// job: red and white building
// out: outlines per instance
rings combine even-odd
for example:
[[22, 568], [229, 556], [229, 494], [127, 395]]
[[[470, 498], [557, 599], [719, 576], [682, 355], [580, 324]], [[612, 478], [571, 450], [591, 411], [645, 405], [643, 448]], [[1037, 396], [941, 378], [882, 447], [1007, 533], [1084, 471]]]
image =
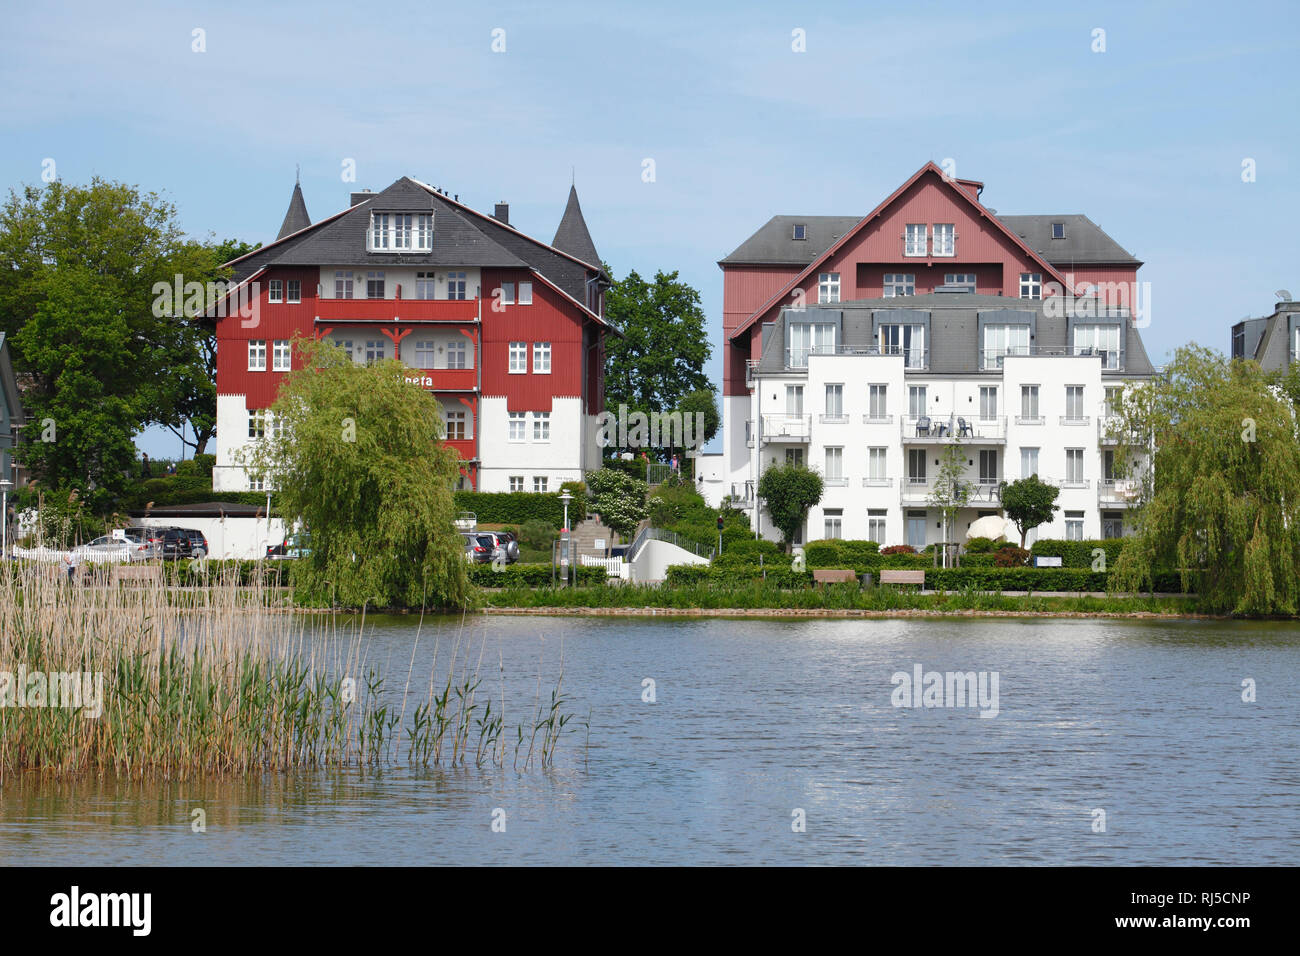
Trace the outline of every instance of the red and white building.
[[550, 491], [600, 465], [596, 418], [602, 411], [605, 321], [603, 292], [609, 285], [572, 188], [556, 237], [547, 244], [510, 226], [508, 205], [498, 204], [491, 216], [476, 211], [436, 188], [405, 176], [381, 192], [353, 192], [350, 207], [312, 225], [298, 185], [277, 240], [231, 263], [245, 308], [218, 319], [216, 491], [263, 490], [243, 465], [246, 449], [275, 427], [268, 411], [286, 374], [301, 363], [291, 343], [296, 336], [331, 339], [360, 363], [396, 358], [410, 368], [410, 383], [435, 394], [445, 427], [445, 440], [462, 458], [460, 486], [485, 491]]

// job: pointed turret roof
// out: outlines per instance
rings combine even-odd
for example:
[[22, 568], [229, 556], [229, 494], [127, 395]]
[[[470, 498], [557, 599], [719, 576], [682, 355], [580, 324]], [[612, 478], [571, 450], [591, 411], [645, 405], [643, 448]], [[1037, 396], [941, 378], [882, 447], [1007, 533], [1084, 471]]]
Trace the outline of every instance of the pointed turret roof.
[[312, 224], [306, 208], [300, 184], [296, 181], [289, 206], [277, 236], [277, 240], [307, 228]]
[[553, 247], [595, 267], [600, 268], [602, 263], [592, 240], [583, 216], [576, 191], [576, 186], [571, 185], [566, 208], [552, 243]]

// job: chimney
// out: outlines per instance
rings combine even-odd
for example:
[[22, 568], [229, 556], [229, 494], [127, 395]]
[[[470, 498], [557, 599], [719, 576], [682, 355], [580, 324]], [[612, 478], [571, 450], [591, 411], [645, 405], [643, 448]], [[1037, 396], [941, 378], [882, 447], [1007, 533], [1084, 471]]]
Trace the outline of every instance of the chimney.
[[372, 198], [374, 194], [368, 188], [363, 190], [351, 193], [351, 197], [350, 206], [355, 206], [360, 203]]
[[509, 224], [509, 204], [503, 201], [495, 204], [495, 208], [493, 217], [504, 224]]

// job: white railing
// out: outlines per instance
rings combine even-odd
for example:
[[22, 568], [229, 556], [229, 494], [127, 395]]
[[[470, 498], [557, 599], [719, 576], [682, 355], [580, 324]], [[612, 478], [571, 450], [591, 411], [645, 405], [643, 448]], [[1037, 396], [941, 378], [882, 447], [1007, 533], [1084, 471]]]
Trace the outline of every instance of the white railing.
[[1140, 483], [1133, 479], [1101, 479], [1098, 484], [1098, 493], [1099, 503], [1106, 504], [1119, 504], [1128, 505], [1136, 502], [1140, 492]]
[[955, 438], [965, 441], [1004, 441], [1006, 437], [1006, 418], [1002, 416], [989, 419], [969, 418], [952, 414], [928, 416], [901, 416], [900, 421], [900, 435], [906, 441], [914, 441], [918, 439], [945, 440]]
[[[79, 551], [76, 555], [76, 564], [111, 564], [132, 563], [133, 553], [130, 545], [124, 545], [120, 548], [97, 551]], [[35, 548], [22, 548], [15, 546], [12, 551], [13, 557], [22, 560], [28, 560], [40, 563], [62, 563], [71, 552], [67, 550], [62, 550], [45, 547]]]
[[762, 429], [762, 440], [767, 441], [808, 441], [811, 433], [811, 414], [771, 414], [763, 416]]
[[894, 479], [891, 477], [874, 478], [865, 476], [862, 480], [862, 487], [892, 487]]
[[622, 559], [614, 557], [610, 558], [604, 558], [591, 555], [580, 554], [579, 559], [580, 565], [586, 567], [604, 567], [609, 577], [615, 577], [625, 580], [629, 579], [630, 573], [630, 564]]

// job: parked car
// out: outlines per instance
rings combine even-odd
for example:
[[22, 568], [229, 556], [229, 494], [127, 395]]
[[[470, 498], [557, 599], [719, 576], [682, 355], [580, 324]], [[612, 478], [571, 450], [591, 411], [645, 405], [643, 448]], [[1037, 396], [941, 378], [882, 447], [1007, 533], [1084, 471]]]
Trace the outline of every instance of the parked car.
[[[492, 554], [489, 560], [496, 561], [499, 554], [506, 564], [512, 563], [518, 559], [518, 546], [516, 542], [507, 539], [504, 533], [496, 532], [485, 532], [481, 531], [477, 533], [480, 539], [485, 539], [490, 542]], [[513, 544], [513, 556], [510, 548]]]
[[513, 563], [519, 560], [520, 551], [516, 533], [508, 531], [498, 532], [498, 537], [506, 550], [507, 563]]
[[173, 527], [159, 528], [161, 541], [161, 557], [166, 560], [175, 560], [192, 557], [191, 539], [188, 530]]
[[131, 549], [132, 553], [131, 560], [138, 561], [159, 558], [162, 554], [160, 529], [132, 527], [124, 530], [125, 541]]
[[473, 563], [486, 563], [491, 561], [495, 544], [489, 536], [473, 533], [465, 532], [461, 534], [465, 544], [464, 552], [467, 561]]
[[210, 552], [208, 542], [205, 536], [202, 532], [195, 529], [181, 529], [189, 535], [191, 547], [191, 558], [205, 558]]
[[304, 557], [310, 554], [310, 534], [306, 532], [289, 534], [283, 543], [267, 547], [266, 558], [273, 560], [283, 560]]
[[80, 563], [127, 563], [137, 560], [145, 560], [144, 554], [150, 549], [148, 545], [138, 544], [127, 539], [109, 535], [99, 537], [87, 543], [72, 549], [72, 553]]

